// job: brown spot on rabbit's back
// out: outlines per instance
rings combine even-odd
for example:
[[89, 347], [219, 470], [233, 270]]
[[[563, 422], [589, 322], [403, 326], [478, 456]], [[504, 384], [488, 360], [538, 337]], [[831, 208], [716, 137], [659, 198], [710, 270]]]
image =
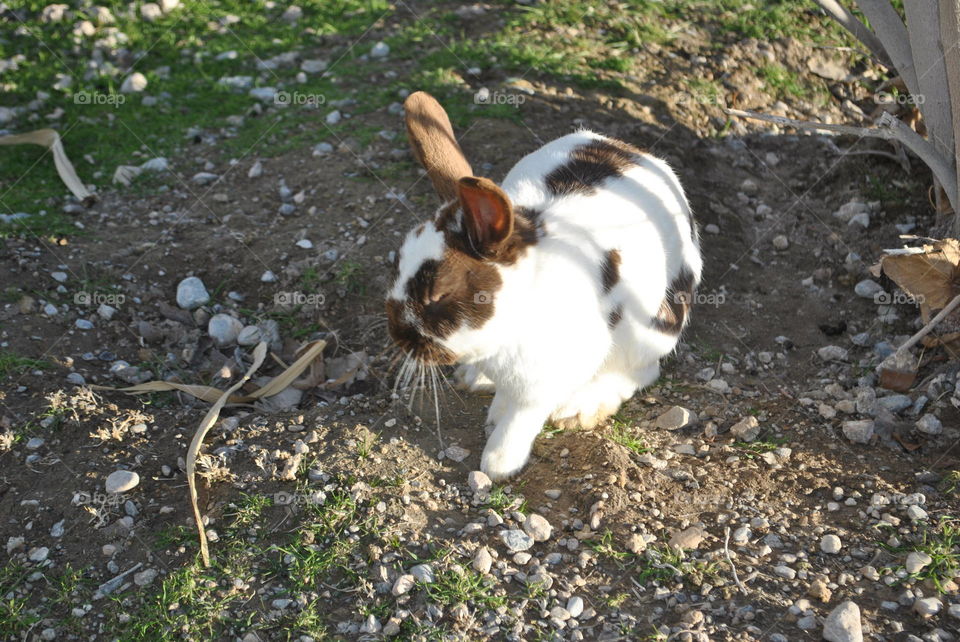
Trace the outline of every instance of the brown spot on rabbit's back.
[[554, 195], [566, 195], [578, 193], [587, 194], [593, 193], [597, 185], [610, 178], [619, 176], [630, 167], [637, 165], [642, 151], [624, 142], [612, 139], [600, 139], [574, 148], [566, 162], [547, 174], [545, 181], [548, 188]]
[[608, 294], [616, 285], [620, 279], [620, 271], [621, 257], [618, 250], [612, 249], [607, 252], [601, 267], [601, 280], [604, 294]]

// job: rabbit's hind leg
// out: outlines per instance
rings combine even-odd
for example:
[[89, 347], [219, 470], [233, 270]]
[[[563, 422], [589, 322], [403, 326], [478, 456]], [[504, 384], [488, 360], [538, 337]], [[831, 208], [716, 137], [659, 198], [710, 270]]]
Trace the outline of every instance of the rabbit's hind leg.
[[601, 371], [587, 384], [580, 389], [552, 413], [550, 419], [551, 423], [562, 430], [576, 427], [593, 428], [617, 412], [623, 401], [631, 397], [637, 386], [633, 376], [613, 368]]

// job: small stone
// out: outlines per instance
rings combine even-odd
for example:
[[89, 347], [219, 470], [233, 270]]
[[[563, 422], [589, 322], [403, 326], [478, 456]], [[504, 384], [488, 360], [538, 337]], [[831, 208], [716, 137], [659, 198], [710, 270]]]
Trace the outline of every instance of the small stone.
[[915, 425], [918, 431], [930, 435], [940, 435], [943, 430], [942, 422], [935, 416], [929, 413], [923, 415], [916, 423]]
[[921, 551], [914, 551], [909, 553], [905, 562], [905, 568], [909, 574], [916, 574], [933, 562], [931, 555]]
[[422, 583], [431, 583], [435, 581], [435, 575], [432, 567], [428, 564], [420, 564], [410, 568], [410, 574], [414, 576], [416, 580]]
[[855, 294], [863, 298], [872, 300], [876, 300], [880, 294], [884, 292], [883, 288], [878, 283], [871, 279], [864, 279], [856, 284], [854, 290]]
[[444, 452], [445, 457], [455, 462], [460, 463], [470, 455], [470, 451], [459, 446], [454, 445], [447, 448]]
[[523, 530], [537, 542], [543, 542], [548, 540], [552, 533], [552, 527], [548, 520], [536, 513], [529, 514], [526, 520], [523, 524]]
[[836, 607], [825, 620], [823, 631], [823, 639], [829, 642], [863, 642], [860, 608], [853, 601], [845, 601]]
[[209, 172], [198, 172], [193, 176], [191, 180], [195, 183], [199, 185], [207, 185], [211, 184], [219, 179], [219, 176], [217, 174]]
[[176, 298], [178, 306], [184, 309], [190, 310], [201, 306], [209, 302], [210, 297], [201, 279], [194, 276], [182, 280], [178, 285]]
[[44, 445], [45, 441], [43, 438], [37, 437], [33, 437], [27, 442], [26, 447], [29, 450], [36, 450], [40, 448]]
[[796, 571], [792, 568], [788, 566], [784, 565], [780, 565], [773, 567], [773, 573], [779, 577], [786, 579], [791, 580], [795, 579], [796, 575]]
[[756, 417], [751, 415], [741, 420], [730, 429], [731, 434], [739, 440], [746, 442], [752, 442], [759, 436], [760, 430], [759, 423]]
[[692, 526], [684, 530], [676, 533], [669, 539], [669, 546], [678, 549], [688, 549], [690, 550], [697, 549], [706, 537], [705, 531], [700, 526]]
[[108, 494], [116, 494], [130, 491], [138, 485], [140, 480], [138, 473], [131, 471], [119, 470], [110, 474], [107, 478], [105, 484], [105, 489]]
[[243, 324], [237, 319], [227, 314], [220, 313], [211, 317], [208, 323], [208, 334], [219, 347], [230, 345], [236, 342], [240, 332], [244, 329]]
[[832, 592], [825, 580], [821, 579], [817, 579], [810, 584], [807, 591], [808, 596], [817, 599], [823, 603], [828, 603], [832, 596]]
[[916, 505], [912, 505], [908, 507], [906, 512], [909, 519], [914, 522], [919, 521], [928, 520], [928, 513], [922, 508]]
[[549, 489], [544, 491], [545, 496], [552, 500], [556, 500], [560, 498], [562, 494], [562, 491], [558, 489]]
[[512, 559], [514, 563], [520, 566], [524, 566], [529, 562], [532, 557], [531, 553], [525, 552], [519, 552], [514, 554]]
[[572, 618], [576, 618], [582, 614], [584, 610], [584, 603], [583, 599], [577, 596], [573, 596], [568, 599], [566, 606], [567, 611]]
[[60, 520], [53, 525], [50, 530], [50, 535], [53, 537], [58, 538], [62, 537], [65, 531], [64, 524], [65, 526], [65, 520]]
[[820, 359], [824, 361], [843, 361], [847, 359], [848, 355], [848, 351], [840, 346], [828, 345], [820, 348], [817, 352]]
[[370, 56], [374, 58], [384, 58], [389, 54], [390, 50], [389, 46], [381, 41], [376, 43], [373, 47], [370, 52]]
[[840, 552], [842, 545], [840, 538], [837, 535], [830, 534], [823, 536], [820, 543], [820, 547], [823, 552], [829, 554], [836, 554]]
[[28, 553], [28, 559], [33, 562], [38, 563], [46, 561], [49, 555], [49, 547], [36, 547], [31, 549]]
[[296, 242], [296, 246], [302, 249], [312, 249], [314, 246], [312, 242], [308, 239], [302, 239]]
[[282, 20], [290, 24], [294, 24], [300, 20], [304, 12], [300, 6], [292, 5], [287, 7], [281, 16]]
[[52, 278], [59, 283], [64, 283], [68, 280], [68, 275], [63, 272], [58, 271], [50, 273]]
[[261, 176], [263, 172], [263, 167], [261, 161], [256, 161], [251, 167], [248, 171], [248, 178], [257, 178]]
[[514, 529], [510, 529], [501, 532], [501, 538], [508, 549], [513, 552], [517, 552], [524, 551], [532, 547], [534, 543], [534, 539], [522, 530]]
[[868, 444], [873, 437], [875, 424], [873, 420], [851, 420], [843, 422], [842, 427], [843, 434], [851, 441], [855, 443]]
[[326, 70], [329, 61], [318, 59], [311, 59], [301, 61], [300, 69], [306, 73], [311, 74], [320, 73]]
[[926, 618], [931, 617], [940, 612], [943, 606], [941, 600], [935, 597], [919, 599], [914, 602], [913, 609], [919, 616]]
[[250, 325], [244, 327], [237, 336], [236, 340], [239, 346], [250, 346], [255, 345], [261, 341], [261, 329], [257, 326]]
[[405, 594], [413, 588], [416, 582], [415, 576], [411, 574], [403, 574], [397, 578], [390, 592], [395, 596], [400, 596]]
[[493, 561], [492, 557], [486, 546], [479, 548], [474, 556], [472, 563], [473, 568], [484, 575], [490, 571]]
[[261, 282], [268, 283], [277, 282], [277, 277], [271, 270], [267, 270], [262, 274], [260, 278]]
[[76, 319], [75, 325], [78, 329], [83, 330], [90, 330], [94, 327], [93, 323], [86, 319]]
[[697, 424], [698, 418], [696, 413], [679, 406], [674, 406], [656, 418], [655, 424], [655, 428], [672, 431], [677, 430]]
[[468, 476], [468, 484], [474, 494], [484, 494], [489, 492], [492, 487], [492, 482], [488, 476], [481, 471], [471, 471]]
[[134, 72], [125, 78], [121, 85], [120, 90], [121, 93], [134, 93], [144, 91], [148, 83], [147, 79], [141, 72]]
[[646, 540], [638, 533], [633, 533], [627, 538], [626, 545], [626, 549], [632, 553], [638, 555], [644, 552], [647, 546]]
[[134, 584], [141, 587], [150, 585], [156, 578], [158, 574], [158, 571], [154, 569], [148, 569], [134, 574]]
[[949, 615], [955, 619], [960, 620], [960, 604], [950, 604], [948, 611]]
[[784, 250], [788, 249], [789, 245], [789, 239], [784, 235], [778, 235], [773, 238], [772, 243], [775, 249], [780, 250]]
[[342, 117], [340, 110], [334, 110], [328, 114], [325, 118], [326, 123], [329, 125], [335, 125], [339, 123]]

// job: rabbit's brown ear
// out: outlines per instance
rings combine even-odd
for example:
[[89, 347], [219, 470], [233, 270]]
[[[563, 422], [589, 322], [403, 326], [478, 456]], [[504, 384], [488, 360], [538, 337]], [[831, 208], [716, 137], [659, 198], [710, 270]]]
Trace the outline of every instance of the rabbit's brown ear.
[[438, 102], [426, 92], [419, 91], [410, 95], [404, 102], [406, 124], [409, 140], [415, 156], [427, 172], [436, 191], [445, 202], [456, 199], [458, 195], [457, 184], [460, 178], [473, 175], [472, 170], [456, 140], [447, 114]]
[[512, 234], [514, 226], [514, 214], [510, 200], [500, 187], [487, 178], [465, 177], [458, 183], [460, 203], [464, 213], [466, 231], [470, 239], [472, 248], [482, 257], [494, 253], [499, 245]]

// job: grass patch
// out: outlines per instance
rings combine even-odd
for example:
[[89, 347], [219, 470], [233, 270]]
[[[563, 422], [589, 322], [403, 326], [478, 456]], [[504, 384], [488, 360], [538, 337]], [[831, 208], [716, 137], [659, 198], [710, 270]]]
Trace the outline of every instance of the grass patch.
[[810, 94], [810, 90], [796, 73], [779, 64], [772, 63], [757, 67], [757, 74], [763, 81], [767, 89], [781, 99], [790, 97], [807, 98]]
[[931, 563], [910, 577], [920, 580], [930, 580], [940, 593], [944, 593], [944, 583], [954, 578], [960, 571], [960, 520], [953, 518], [943, 518], [934, 526], [925, 527], [920, 542], [916, 544], [903, 546], [896, 548], [886, 547], [890, 550], [904, 555], [914, 551], [927, 553], [932, 559]]
[[527, 501], [521, 496], [513, 496], [505, 491], [504, 487], [500, 486], [494, 486], [490, 492], [484, 507], [492, 509], [499, 513], [503, 513], [509, 511], [517, 511], [525, 514], [529, 511]]
[[649, 451], [642, 439], [638, 436], [637, 431], [626, 423], [614, 417], [610, 430], [610, 439], [616, 443], [626, 448], [639, 455]]
[[736, 448], [742, 451], [747, 458], [756, 458], [763, 454], [774, 451], [781, 447], [789, 441], [785, 438], [772, 438], [766, 440], [747, 442], [738, 441], [731, 444]]
[[0, 378], [22, 373], [28, 370], [37, 369], [45, 369], [49, 367], [48, 363], [42, 360], [28, 358], [20, 356], [8, 350], [0, 350]]
[[955, 470], [947, 473], [940, 482], [940, 489], [946, 494], [956, 494], [960, 493], [960, 470]]
[[444, 606], [451, 606], [459, 604], [473, 604], [485, 609], [495, 609], [505, 605], [507, 601], [505, 596], [496, 594], [492, 591], [495, 581], [484, 576], [472, 569], [461, 567], [461, 572], [447, 570], [438, 572], [433, 583], [422, 584], [427, 596], [434, 602]]

